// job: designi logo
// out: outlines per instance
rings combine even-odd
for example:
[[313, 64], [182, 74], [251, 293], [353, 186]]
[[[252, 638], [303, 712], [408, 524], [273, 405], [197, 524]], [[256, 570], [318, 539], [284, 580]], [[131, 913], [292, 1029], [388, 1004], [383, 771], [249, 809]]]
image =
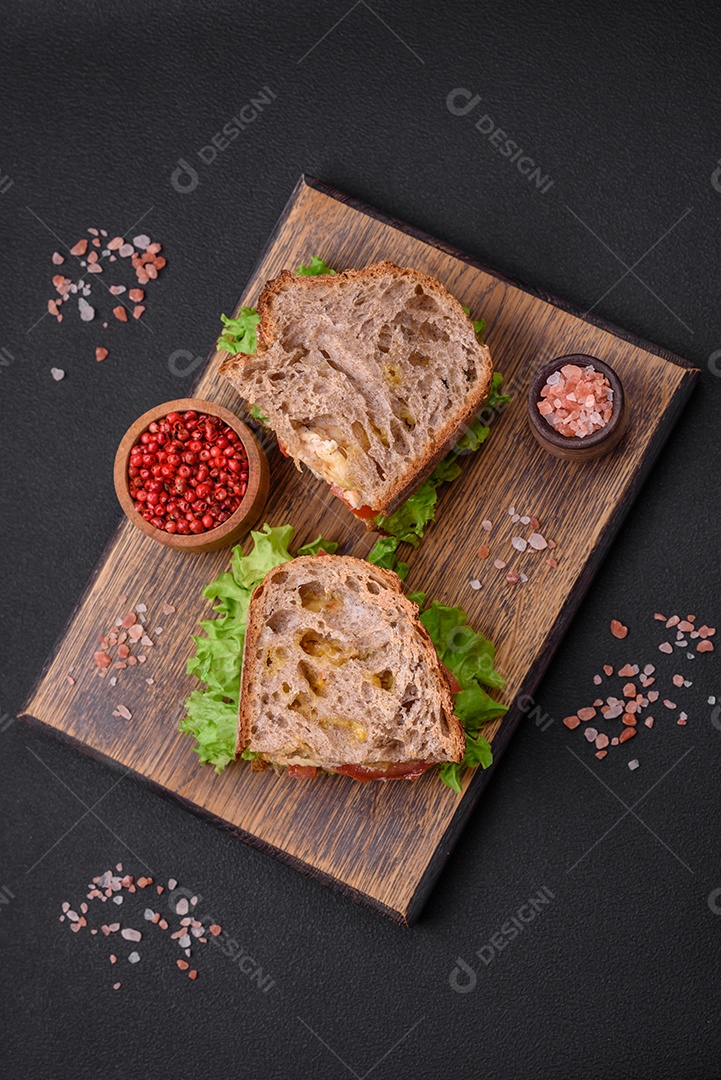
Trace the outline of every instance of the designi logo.
[[[554, 182], [549, 175], [542, 175], [541, 167], [500, 127], [496, 123], [488, 114], [484, 114], [475, 123], [476, 129], [488, 138], [489, 143], [503, 158], [508, 158], [527, 179], [534, 182], [537, 189], [545, 193], [552, 187]], [[455, 88], [447, 95], [446, 104], [450, 114], [457, 116], [466, 116], [476, 109], [482, 99], [480, 95], [464, 88]]]
[[[260, 114], [278, 96], [268, 86], [264, 86], [251, 101], [240, 109], [237, 116], [232, 117], [210, 140], [209, 144], [203, 146], [197, 150], [196, 155], [203, 165], [208, 166], [214, 162], [219, 153], [227, 149], [230, 145]], [[200, 184], [200, 175], [196, 168], [184, 158], [180, 158], [176, 167], [171, 174], [170, 181], [173, 188], [180, 194], [192, 193]]]

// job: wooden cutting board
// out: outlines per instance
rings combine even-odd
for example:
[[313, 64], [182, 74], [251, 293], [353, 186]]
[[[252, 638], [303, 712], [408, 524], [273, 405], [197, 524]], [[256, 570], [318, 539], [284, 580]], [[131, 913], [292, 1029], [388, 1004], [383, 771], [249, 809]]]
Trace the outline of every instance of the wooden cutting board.
[[[407, 555], [411, 568], [406, 588], [466, 609], [472, 624], [497, 644], [497, 665], [507, 679], [508, 715], [488, 727], [496, 763], [531, 701], [530, 697], [691, 391], [699, 372], [676, 356], [486, 268], [468, 256], [317, 181], [301, 177], [238, 304], [254, 305], [264, 281], [318, 254], [338, 270], [387, 259], [430, 273], [487, 323], [486, 341], [513, 397], [482, 449], [465, 459], [463, 477], [440, 489], [438, 514], [419, 550]], [[25, 709], [26, 720], [38, 721], [89, 753], [125, 769], [202, 816], [352, 898], [406, 925], [415, 920], [493, 770], [469, 772], [459, 797], [430, 773], [418, 781], [360, 785], [345, 778], [325, 776], [313, 782], [294, 781], [236, 763], [219, 776], [198, 762], [190, 739], [176, 733], [183, 701], [197, 682], [184, 673], [198, 619], [211, 614], [200, 590], [228, 564], [228, 550], [190, 557], [152, 542], [123, 519]], [[534, 442], [526, 417], [526, 394], [533, 371], [555, 356], [583, 352], [610, 362], [623, 381], [632, 417], [626, 438], [608, 457], [585, 465], [557, 461]], [[365, 557], [373, 540], [326, 488], [267, 445], [271, 469], [271, 493], [264, 518], [271, 524], [294, 523], [297, 546], [321, 534], [340, 543], [340, 553]], [[117, 686], [97, 677], [93, 658], [98, 636], [109, 631], [118, 616], [142, 602], [153, 645], [144, 664], [119, 672]], [[525, 527], [512, 523], [508, 508], [539, 518], [543, 534], [556, 542], [557, 569], [547, 563], [548, 552], [514, 552], [509, 539]], [[214, 350], [193, 392], [243, 413], [241, 400], [217, 371], [220, 357]], [[512, 586], [493, 565], [497, 557], [529, 580]], [[475, 554], [482, 541], [490, 544], [492, 557], [483, 563]], [[130, 721], [111, 715], [120, 703], [133, 713]], [[483, 518], [495, 523], [489, 537], [481, 528]], [[176, 613], [162, 615], [164, 602], [172, 602]]]

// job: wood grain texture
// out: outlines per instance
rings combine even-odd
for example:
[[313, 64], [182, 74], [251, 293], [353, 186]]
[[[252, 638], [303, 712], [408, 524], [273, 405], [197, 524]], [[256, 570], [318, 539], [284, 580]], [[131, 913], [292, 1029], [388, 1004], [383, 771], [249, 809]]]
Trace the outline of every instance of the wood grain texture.
[[[473, 259], [316, 181], [301, 178], [238, 304], [254, 304], [265, 280], [318, 254], [336, 268], [359, 267], [385, 258], [434, 275], [478, 317], [487, 320], [486, 340], [513, 396], [484, 448], [465, 459], [463, 476], [440, 491], [438, 515], [419, 551], [410, 553], [407, 588], [465, 608], [473, 625], [496, 641], [498, 666], [509, 682], [502, 697], [512, 706], [504, 719], [488, 726], [497, 762], [524, 712], [521, 707], [537, 684], [691, 390], [698, 373], [683, 360], [478, 265]], [[184, 673], [196, 621], [211, 611], [200, 590], [228, 563], [228, 550], [191, 556], [157, 545], [123, 520], [24, 711], [27, 721], [38, 721], [91, 754], [129, 770], [159, 790], [243, 838], [391, 918], [408, 925], [415, 919], [493, 769], [466, 775], [463, 796], [457, 796], [430, 774], [416, 782], [359, 785], [338, 776], [300, 783], [236, 763], [219, 776], [199, 765], [190, 740], [176, 733], [184, 699], [197, 683]], [[526, 395], [534, 371], [553, 357], [583, 352], [609, 362], [622, 378], [630, 413], [629, 430], [620, 446], [604, 458], [584, 465], [552, 459], [533, 439], [526, 416]], [[374, 540], [319, 481], [300, 473], [264, 439], [271, 466], [271, 493], [264, 517], [271, 524], [294, 523], [298, 547], [318, 534], [340, 541], [340, 553], [365, 557]], [[118, 615], [141, 601], [147, 605], [152, 646], [145, 664], [120, 672], [116, 688], [98, 677], [92, 659], [99, 634], [107, 632]], [[511, 587], [500, 572], [476, 557], [484, 517], [493, 520], [493, 557], [510, 555], [509, 505], [541, 519], [544, 534], [558, 542], [558, 569], [547, 566], [544, 553], [519, 553], [508, 566], [529, 573], [528, 583]], [[214, 351], [193, 392], [242, 413], [241, 400], [217, 371], [221, 357]], [[132, 710], [131, 722], [111, 716], [118, 703]], [[176, 605], [175, 615], [160, 614], [166, 600]], [[468, 586], [474, 576], [483, 582], [478, 592]]]

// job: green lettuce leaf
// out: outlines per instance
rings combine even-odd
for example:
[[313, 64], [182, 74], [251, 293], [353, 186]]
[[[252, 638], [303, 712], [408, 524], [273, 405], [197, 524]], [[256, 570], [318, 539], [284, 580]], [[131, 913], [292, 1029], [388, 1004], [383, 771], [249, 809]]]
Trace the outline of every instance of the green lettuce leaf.
[[296, 273], [301, 276], [314, 276], [326, 274], [334, 274], [337, 272], [332, 269], [318, 256], [312, 256], [310, 262], [307, 266], [302, 264], [297, 268]]
[[251, 417], [264, 426], [268, 426], [270, 422], [269, 419], [258, 406], [250, 405], [248, 408], [248, 412]]
[[461, 769], [466, 767], [473, 768], [480, 765], [485, 769], [491, 766], [493, 759], [492, 747], [481, 735], [474, 736], [466, 732], [466, 750], [463, 760], [460, 764], [453, 762], [445, 763], [440, 767], [439, 774], [442, 781], [458, 794], [462, 794]]
[[454, 710], [466, 732], [466, 752], [462, 763], [445, 763], [440, 770], [441, 780], [458, 793], [461, 793], [460, 767], [489, 767], [493, 760], [491, 746], [480, 733], [480, 728], [485, 724], [504, 715], [508, 707], [494, 700], [485, 690], [485, 686], [502, 689], [506, 682], [494, 666], [494, 645], [468, 624], [466, 615], [462, 608], [445, 606], [434, 600], [421, 614], [420, 619], [428, 631], [441, 661], [453, 674], [462, 689], [454, 695]]
[[[505, 688], [505, 680], [494, 667], [495, 650], [492, 642], [486, 639], [468, 624], [467, 616], [462, 608], [443, 605], [434, 600], [421, 615], [421, 621], [428, 631], [441, 660], [452, 673], [464, 690], [478, 684], [500, 689]], [[507, 711], [505, 706], [492, 702], [497, 711], [494, 716], [484, 716], [479, 723], [468, 725], [477, 727]]]
[[443, 480], [434, 481], [433, 475], [426, 479], [413, 495], [391, 516], [379, 515], [375, 520], [376, 527], [401, 542], [406, 542], [417, 548], [427, 523], [434, 518], [437, 499], [436, 488]]
[[221, 320], [224, 324], [224, 328], [217, 342], [217, 347], [226, 351], [231, 355], [255, 353], [257, 346], [257, 328], [260, 318], [255, 309], [250, 307], [242, 307], [237, 315], [231, 318], [221, 313]]
[[490, 427], [483, 424], [478, 416], [466, 429], [461, 437], [456, 444], [452, 453], [457, 456], [465, 452], [474, 452], [486, 439], [490, 432]]
[[[471, 320], [478, 340], [482, 343], [483, 340], [482, 335], [487, 324], [485, 320], [481, 319], [482, 320]], [[468, 306], [462, 305], [463, 310], [470, 318], [470, 309]]]
[[452, 762], [448, 762], [441, 765], [439, 771], [439, 776], [442, 782], [458, 794], [462, 794], [461, 774], [460, 773], [461, 767], [458, 763]]
[[301, 546], [296, 553], [297, 556], [310, 556], [317, 555], [321, 549], [328, 553], [333, 554], [338, 550], [338, 542], [324, 540], [320, 535], [312, 542]]
[[197, 653], [187, 661], [186, 671], [207, 685], [210, 691], [216, 694], [230, 696], [237, 700], [239, 693], [241, 661], [244, 638], [245, 622], [239, 624], [234, 618], [232, 628], [226, 625], [228, 617], [218, 620], [205, 620], [202, 625], [208, 632], [208, 636], [193, 636]]
[[288, 549], [295, 531], [292, 525], [286, 525], [273, 528], [265, 524], [262, 532], [251, 531], [251, 537], [254, 542], [254, 546], [247, 556], [243, 556], [241, 548], [237, 545], [233, 550], [231, 561], [231, 572], [239, 584], [251, 589], [263, 579], [271, 568], [293, 559]]
[[427, 594], [422, 591], [417, 591], [407, 594], [407, 599], [415, 603], [422, 609], [425, 603], [426, 598]]
[[213, 764], [219, 774], [228, 763], [234, 759], [238, 722], [238, 699], [227, 700], [220, 694], [207, 690], [195, 689], [186, 702], [187, 715], [179, 723], [179, 731], [196, 739], [197, 744], [196, 748], [201, 764]]
[[396, 551], [399, 541], [397, 537], [392, 536], [388, 536], [380, 539], [376, 542], [366, 558], [367, 561], [374, 565], [393, 570], [396, 562]]
[[499, 372], [494, 372], [492, 379], [491, 388], [485, 404], [485, 408], [495, 409], [507, 405], [511, 399], [510, 395], [501, 393], [501, 389], [503, 384], [503, 375]]

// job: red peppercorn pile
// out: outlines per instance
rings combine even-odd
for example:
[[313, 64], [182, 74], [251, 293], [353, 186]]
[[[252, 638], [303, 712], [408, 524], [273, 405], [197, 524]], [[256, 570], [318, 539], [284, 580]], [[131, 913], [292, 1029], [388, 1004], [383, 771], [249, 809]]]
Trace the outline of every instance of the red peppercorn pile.
[[128, 473], [130, 495], [134, 499], [136, 511], [153, 526], [172, 534], [198, 534], [214, 529], [228, 519], [238, 508], [246, 492], [248, 479], [248, 459], [238, 435], [218, 417], [192, 411], [183, 413], [171, 412], [160, 420], [152, 422], [131, 451]]

